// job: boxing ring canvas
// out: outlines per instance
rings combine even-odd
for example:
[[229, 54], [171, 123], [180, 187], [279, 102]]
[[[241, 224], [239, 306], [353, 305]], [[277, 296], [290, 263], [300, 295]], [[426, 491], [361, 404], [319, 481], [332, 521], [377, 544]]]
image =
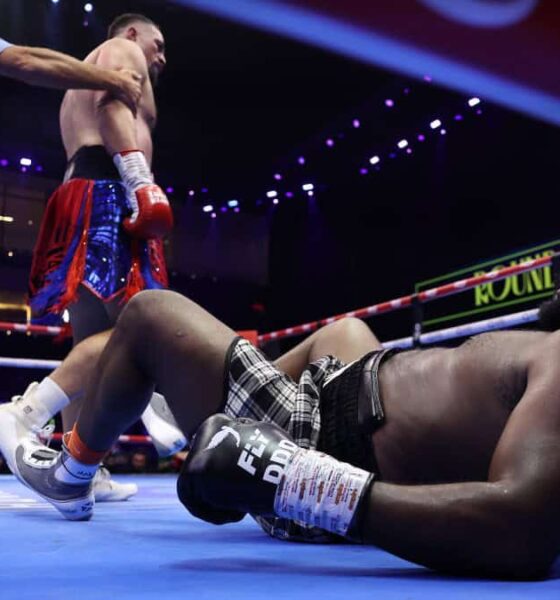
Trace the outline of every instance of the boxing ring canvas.
[[122, 476], [115, 479], [137, 482], [140, 492], [128, 502], [97, 505], [93, 519], [88, 523], [66, 521], [50, 506], [18, 483], [13, 476], [0, 476], [0, 599], [7, 600], [78, 598], [82, 600], [149, 598], [172, 600], [176, 598], [247, 600], [264, 598], [297, 599], [383, 598], [388, 600], [454, 598], [558, 599], [560, 595], [560, 559], [547, 580], [535, 582], [487, 581], [443, 576], [395, 557], [376, 548], [351, 545], [313, 545], [283, 542], [267, 537], [249, 517], [240, 523], [217, 527], [194, 519], [181, 506], [175, 494], [175, 475]]

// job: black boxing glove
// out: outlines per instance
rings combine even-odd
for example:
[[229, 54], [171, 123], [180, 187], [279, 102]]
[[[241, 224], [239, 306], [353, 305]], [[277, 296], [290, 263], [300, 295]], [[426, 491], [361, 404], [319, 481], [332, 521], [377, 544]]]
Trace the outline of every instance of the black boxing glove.
[[282, 476], [284, 468], [295, 452], [300, 450], [283, 430], [274, 424], [257, 422], [249, 419], [232, 419], [222, 414], [216, 414], [206, 420], [197, 431], [192, 448], [189, 452], [178, 479], [177, 491], [180, 501], [194, 516], [215, 524], [221, 524], [239, 521], [248, 513], [265, 516], [274, 515], [274, 501], [277, 486]]
[[253, 421], [248, 419], [234, 419], [218, 414], [206, 420], [199, 429], [178, 481], [178, 498], [193, 515], [215, 524], [238, 521], [247, 513], [266, 517], [275, 516], [289, 519], [343, 536], [360, 539], [361, 517], [368, 508], [367, 502], [363, 502], [374, 480], [373, 474], [322, 453], [298, 447], [281, 428], [273, 424]]

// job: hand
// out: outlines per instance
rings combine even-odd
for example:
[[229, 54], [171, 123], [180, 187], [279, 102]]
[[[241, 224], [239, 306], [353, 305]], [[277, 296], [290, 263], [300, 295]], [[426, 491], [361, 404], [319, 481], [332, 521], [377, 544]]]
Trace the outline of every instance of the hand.
[[118, 170], [126, 190], [127, 198], [132, 214], [124, 220], [123, 225], [126, 231], [132, 236], [144, 239], [159, 238], [163, 237], [169, 233], [173, 226], [173, 215], [167, 197], [161, 188], [153, 183], [151, 173], [143, 153], [139, 150], [127, 150], [113, 155], [113, 160]]
[[113, 95], [127, 105], [136, 117], [137, 108], [142, 94], [143, 77], [138, 72], [127, 69], [113, 71], [116, 79], [111, 91]]

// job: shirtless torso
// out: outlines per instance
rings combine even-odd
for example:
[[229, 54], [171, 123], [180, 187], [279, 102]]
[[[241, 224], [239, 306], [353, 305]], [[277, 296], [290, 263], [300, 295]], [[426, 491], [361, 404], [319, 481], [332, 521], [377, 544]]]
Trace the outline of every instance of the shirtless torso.
[[[104, 145], [105, 141], [100, 127], [99, 114], [97, 101], [102, 93], [89, 90], [70, 90], [65, 95], [60, 112], [60, 125], [63, 142], [68, 160], [72, 157], [78, 149], [84, 146]], [[157, 116], [153, 90], [150, 80], [146, 77], [143, 84], [142, 96], [139, 103], [135, 121], [135, 134], [138, 148], [144, 152], [149, 165], [152, 160], [152, 141], [151, 132], [155, 125]], [[104, 61], [99, 59], [103, 52], [106, 56], [116, 46], [133, 43], [119, 39], [112, 39], [105, 42], [93, 50], [86, 58], [84, 62], [103, 66]]]
[[480, 334], [454, 349], [437, 348], [398, 354], [382, 365], [380, 372], [380, 391], [387, 417], [386, 424], [374, 435], [375, 449], [381, 472], [384, 480], [402, 484], [413, 484], [470, 481], [485, 481], [488, 477], [490, 463], [500, 437], [511, 414], [525, 392], [531, 364], [540, 360], [550, 361], [550, 345], [559, 346], [560, 336], [541, 332], [509, 332]]

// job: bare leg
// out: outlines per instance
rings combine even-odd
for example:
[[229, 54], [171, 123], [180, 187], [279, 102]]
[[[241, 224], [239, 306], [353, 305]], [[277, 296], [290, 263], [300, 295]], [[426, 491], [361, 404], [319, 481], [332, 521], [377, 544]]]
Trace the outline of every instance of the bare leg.
[[[72, 403], [62, 411], [63, 429], [68, 432], [73, 426], [81, 409], [82, 401], [80, 396], [103, 348], [109, 337], [109, 333], [103, 333], [101, 338], [96, 335], [105, 332], [113, 327], [121, 307], [118, 300], [108, 303], [104, 303], [85, 287], [80, 286], [79, 300], [69, 307], [70, 321], [72, 325], [74, 348], [59, 369], [50, 376], [70, 397], [74, 396]], [[76, 388], [76, 379], [78, 384]]]
[[180, 295], [169, 291], [144, 291], [134, 297], [125, 307], [98, 363], [85, 397], [84, 409], [79, 416], [77, 427], [81, 439], [92, 450], [103, 451], [111, 447], [117, 437], [140, 417], [148, 402], [155, 383], [166, 398], [182, 430], [188, 434], [193, 433], [203, 420], [218, 410], [223, 402], [224, 361], [227, 350], [235, 336], [234, 332], [196, 304]]
[[308, 364], [326, 355], [332, 355], [338, 358], [344, 363], [348, 363], [358, 359], [368, 352], [382, 348], [382, 345], [365, 322], [354, 318], [345, 318], [328, 325], [317, 331], [275, 361], [276, 366], [296, 380], [300, 377], [302, 372]]
[[59, 385], [73, 402], [82, 395], [86, 387], [86, 383], [94, 369], [96, 363], [111, 334], [111, 329], [89, 337], [75, 346], [67, 356], [59, 367], [51, 373], [50, 378]]

